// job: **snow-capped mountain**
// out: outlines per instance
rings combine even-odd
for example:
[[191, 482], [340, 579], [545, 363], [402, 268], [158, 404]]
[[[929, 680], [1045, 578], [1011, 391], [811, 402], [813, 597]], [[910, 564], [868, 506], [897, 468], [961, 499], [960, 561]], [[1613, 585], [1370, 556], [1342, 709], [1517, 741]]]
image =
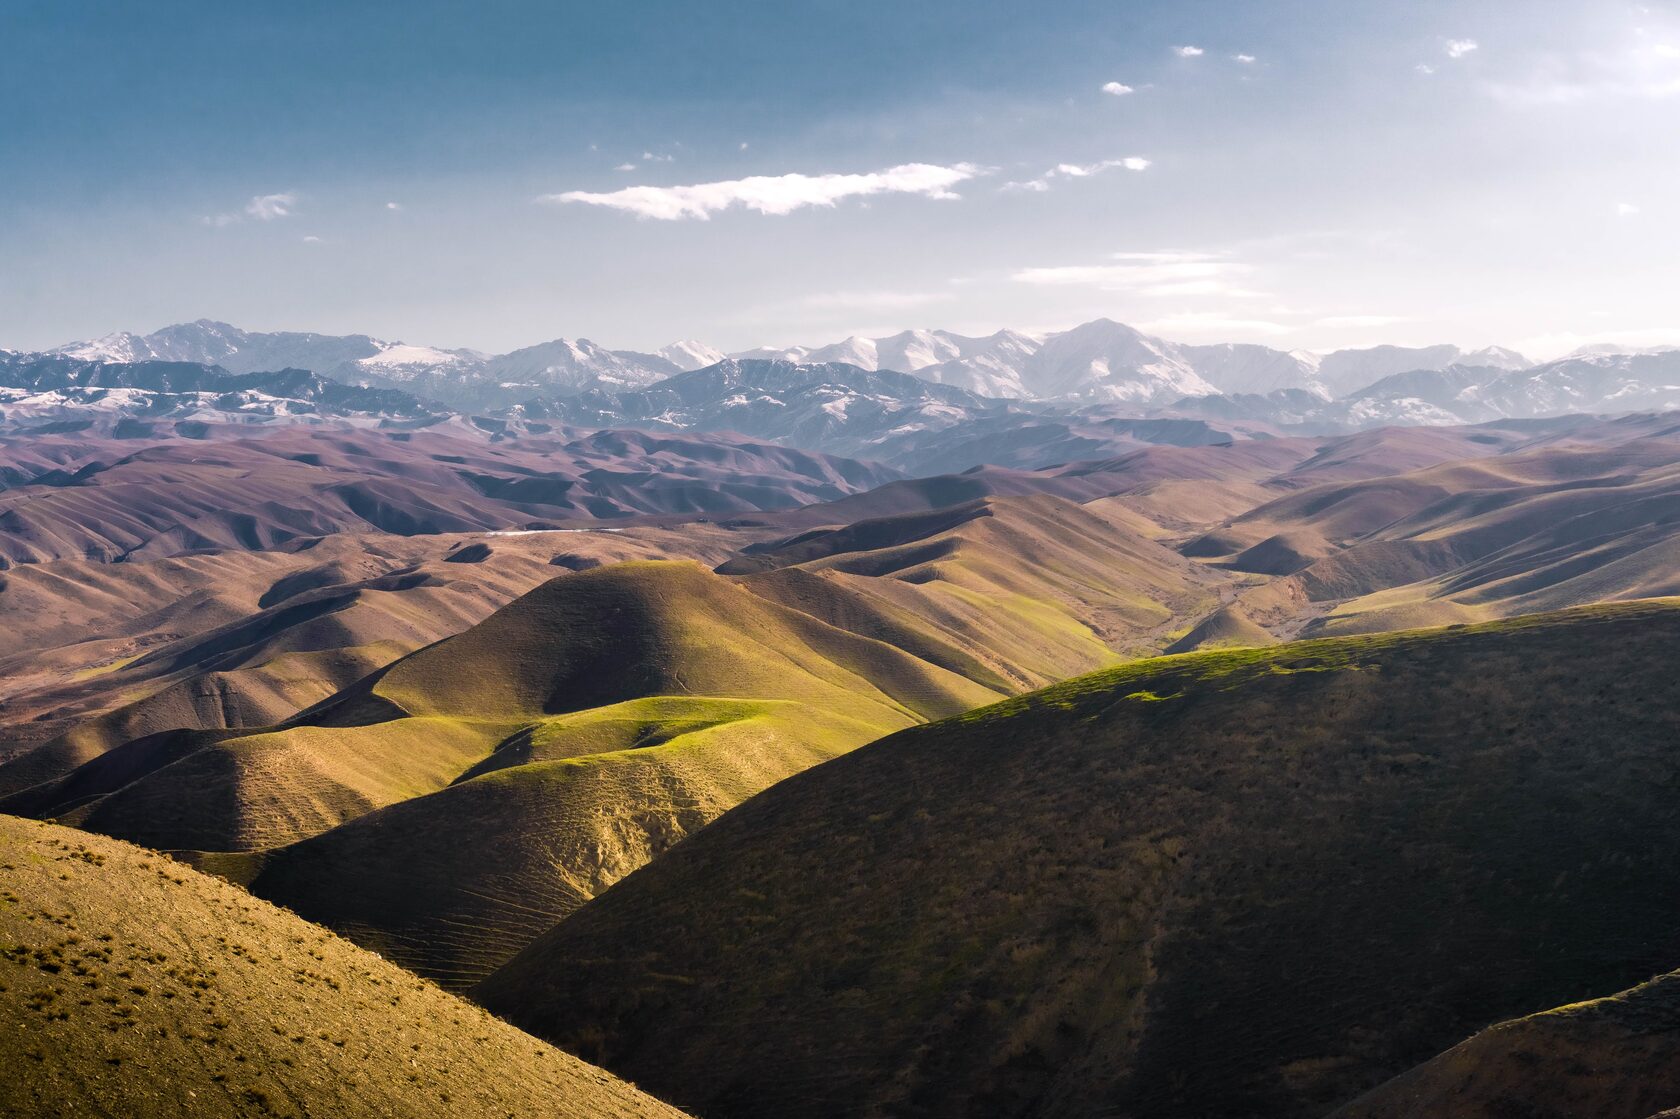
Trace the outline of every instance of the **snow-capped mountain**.
[[128, 363], [87, 360], [64, 355], [19, 354], [0, 358], [0, 430], [27, 430], [38, 423], [125, 418], [141, 421], [208, 421], [221, 422], [346, 418], [406, 423], [439, 419], [446, 414], [401, 391], [352, 386], [300, 369], [235, 374], [204, 363], [152, 360]]
[[[236, 373], [302, 368], [351, 384], [401, 388], [459, 407], [503, 407], [530, 396], [574, 392], [593, 385], [620, 387], [648, 384], [680, 370], [666, 357], [613, 352], [586, 340], [559, 339], [500, 355], [381, 340], [365, 335], [334, 336], [303, 332], [251, 332], [210, 320], [169, 326], [146, 336], [125, 332], [62, 347], [57, 352], [76, 359], [118, 362], [157, 360], [209, 363]], [[707, 356], [706, 348], [690, 343], [694, 357]]]
[[593, 386], [630, 387], [649, 384], [669, 374], [670, 370], [655, 367], [634, 355], [627, 355], [608, 350], [586, 339], [557, 339], [484, 360], [484, 374], [502, 388], [555, 389], [578, 391]]
[[1201, 377], [1176, 346], [1107, 319], [1099, 319], [1047, 338], [1025, 363], [1021, 378], [1031, 396], [1041, 399], [1067, 399], [1142, 405], [1162, 404], [1181, 397], [1217, 394], [1219, 390]]
[[849, 447], [855, 457], [867, 458], [885, 440], [915, 432], [932, 433], [1013, 408], [1008, 402], [982, 397], [953, 386], [934, 384], [909, 374], [838, 363], [796, 363], [778, 360], [730, 358], [708, 367], [675, 376], [643, 389], [617, 393], [598, 389], [528, 408], [527, 415], [589, 427], [629, 427], [662, 430], [730, 431], [813, 450]]
[[972, 337], [941, 330], [909, 330], [881, 338], [852, 337], [824, 346], [761, 347], [731, 355], [742, 360], [772, 360], [802, 363], [841, 363], [872, 371], [881, 369], [912, 373], [934, 383], [949, 384], [983, 395], [1018, 399], [1029, 395], [1020, 378], [1023, 365], [1039, 347], [1040, 339], [1017, 331], [1001, 330], [987, 337]]
[[1283, 351], [1257, 344], [1224, 343], [1207, 345], [1186, 345], [1178, 347], [1180, 355], [1205, 380], [1224, 393], [1266, 393], [1280, 390], [1303, 389], [1328, 399], [1330, 394], [1318, 380], [1320, 356], [1304, 351]]
[[725, 354], [713, 347], [694, 340], [683, 340], [661, 348], [652, 355], [670, 363], [680, 371], [687, 372], [713, 365], [725, 358]]
[[1510, 370], [1526, 368], [1531, 364], [1526, 358], [1512, 350], [1496, 347], [1467, 352], [1454, 345], [1440, 345], [1418, 348], [1384, 345], [1370, 348], [1339, 350], [1323, 356], [1318, 365], [1318, 378], [1331, 394], [1339, 397], [1359, 390], [1389, 376], [1421, 370], [1444, 370], [1451, 366], [1482, 367]]

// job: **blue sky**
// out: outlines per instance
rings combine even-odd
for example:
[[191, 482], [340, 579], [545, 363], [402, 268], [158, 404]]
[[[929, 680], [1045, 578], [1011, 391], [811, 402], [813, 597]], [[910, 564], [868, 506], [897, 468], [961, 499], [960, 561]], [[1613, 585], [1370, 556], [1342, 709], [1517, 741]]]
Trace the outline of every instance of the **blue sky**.
[[1312, 349], [1383, 341], [1518, 345], [1544, 353], [1601, 337], [1643, 344], [1680, 338], [1680, 12], [1673, 3], [1489, 2], [865, 3], [184, 4], [13, 2], [0, 6], [0, 172], [0, 346], [32, 347], [205, 316], [257, 329], [307, 329], [500, 350], [563, 335], [643, 349], [690, 336], [727, 348], [825, 340], [910, 327], [1057, 329], [1103, 314], [1182, 340], [1251, 340]]

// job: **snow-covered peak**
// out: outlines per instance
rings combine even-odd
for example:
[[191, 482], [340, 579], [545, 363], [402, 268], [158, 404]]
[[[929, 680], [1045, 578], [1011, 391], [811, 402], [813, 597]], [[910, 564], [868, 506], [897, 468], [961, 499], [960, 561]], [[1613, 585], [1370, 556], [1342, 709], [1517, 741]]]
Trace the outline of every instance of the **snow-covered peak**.
[[725, 354], [713, 347], [694, 340], [683, 340], [663, 347], [655, 352], [655, 356], [663, 359], [685, 372], [707, 367], [725, 359]]
[[432, 366], [452, 364], [462, 359], [460, 354], [424, 346], [401, 343], [382, 343], [380, 353], [359, 360], [361, 365], [372, 367], [405, 366]]

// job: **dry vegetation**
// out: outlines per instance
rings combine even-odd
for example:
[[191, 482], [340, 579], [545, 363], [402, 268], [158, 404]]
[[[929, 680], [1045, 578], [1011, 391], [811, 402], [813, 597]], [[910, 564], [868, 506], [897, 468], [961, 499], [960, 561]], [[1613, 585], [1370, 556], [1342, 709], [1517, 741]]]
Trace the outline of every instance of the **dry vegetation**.
[[581, 909], [476, 990], [492, 1010], [712, 1118], [783, 1115], [1319, 1115], [1492, 1021], [1628, 985], [1680, 959], [1676, 930], [1680, 696], [1667, 656], [1680, 634], [1680, 605], [1604, 607], [1454, 630], [1329, 640], [1137, 662], [897, 735], [777, 785]]
[[276, 1117], [456, 1116], [677, 1117], [674, 1110], [321, 929], [156, 853], [47, 824], [0, 816], [0, 1105], [11, 1116]]

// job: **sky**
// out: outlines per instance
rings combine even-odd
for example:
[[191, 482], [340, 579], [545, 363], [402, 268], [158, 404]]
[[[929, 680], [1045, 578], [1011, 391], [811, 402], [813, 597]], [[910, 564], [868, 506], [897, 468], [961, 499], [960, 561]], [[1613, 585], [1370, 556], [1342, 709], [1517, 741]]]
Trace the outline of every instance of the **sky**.
[[1543, 359], [1595, 340], [1645, 346], [1680, 340], [1680, 1], [1532, 0], [1171, 0], [687, 2], [223, 3], [0, 0], [0, 347], [33, 348], [206, 317], [257, 330], [311, 330], [499, 352], [564, 335], [639, 350], [690, 337], [725, 349], [819, 343], [910, 328], [1052, 331], [1103, 315], [1179, 341], [1245, 341], [1316, 350], [1377, 343], [1507, 345]]

